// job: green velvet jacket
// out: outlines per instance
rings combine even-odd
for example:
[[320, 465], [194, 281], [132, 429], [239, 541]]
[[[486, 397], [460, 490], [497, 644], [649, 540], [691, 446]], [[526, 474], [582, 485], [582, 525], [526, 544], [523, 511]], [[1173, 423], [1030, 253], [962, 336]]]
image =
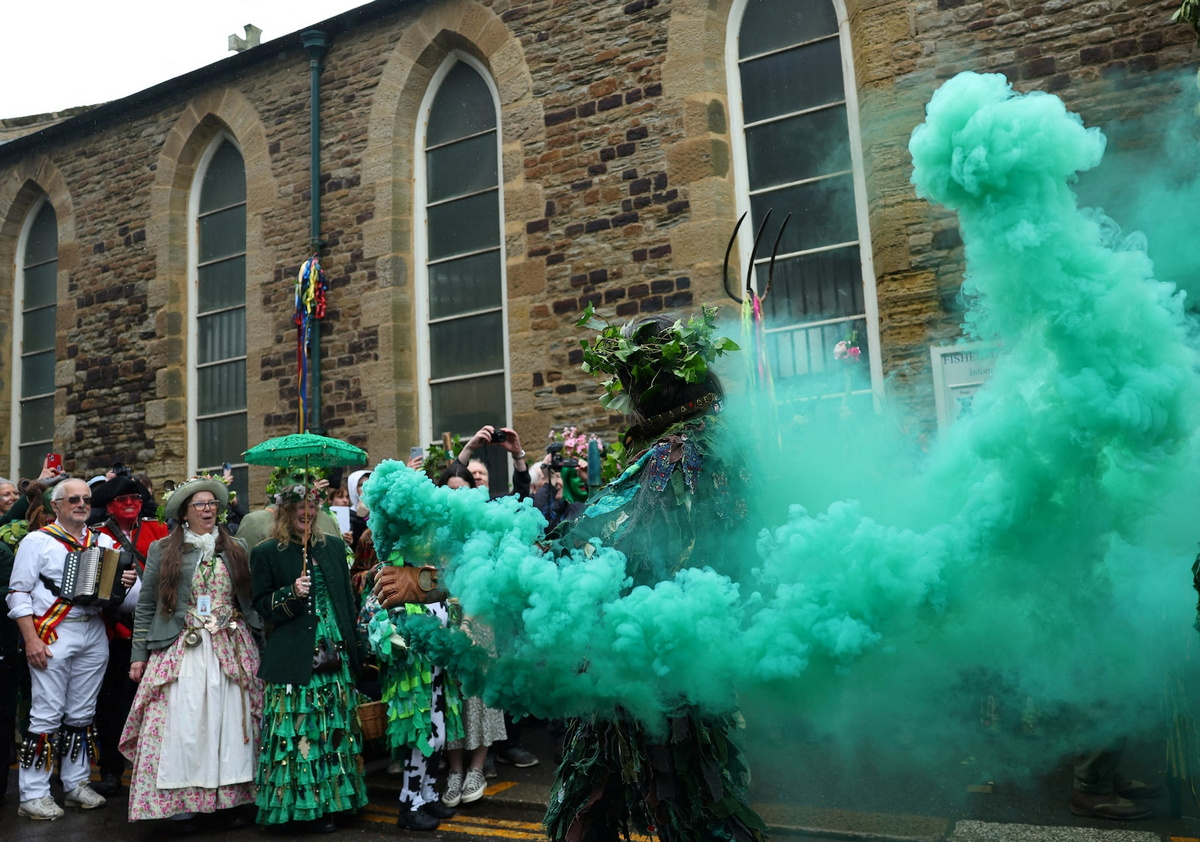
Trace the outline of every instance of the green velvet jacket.
[[[294, 596], [291, 586], [301, 574], [303, 559], [301, 544], [291, 543], [281, 550], [277, 542], [268, 540], [252, 548], [250, 561], [253, 585], [253, 603], [268, 630], [258, 676], [270, 683], [304, 685], [312, 679], [312, 662], [317, 643], [316, 635], [317, 619], [309, 610], [308, 600]], [[319, 566], [334, 609], [335, 619], [343, 640], [343, 656], [348, 658], [352, 674], [356, 672], [366, 649], [356, 625], [357, 601], [352, 590], [342, 541], [327, 535], [326, 542], [309, 547], [309, 564]]]

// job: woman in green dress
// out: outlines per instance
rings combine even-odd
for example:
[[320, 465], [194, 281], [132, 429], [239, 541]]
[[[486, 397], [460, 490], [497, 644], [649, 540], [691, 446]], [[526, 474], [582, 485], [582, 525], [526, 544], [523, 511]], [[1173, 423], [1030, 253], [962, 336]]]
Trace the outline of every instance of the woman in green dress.
[[363, 652], [355, 623], [356, 605], [341, 542], [330, 539], [314, 526], [319, 507], [316, 493], [299, 484], [278, 492], [272, 537], [253, 548], [251, 559], [254, 604], [269, 630], [258, 676], [266, 682], [262, 739], [257, 776], [259, 823], [270, 825], [304, 821], [312, 832], [336, 831], [335, 814], [352, 813], [368, 803], [362, 771], [361, 740], [356, 714], [354, 678]]

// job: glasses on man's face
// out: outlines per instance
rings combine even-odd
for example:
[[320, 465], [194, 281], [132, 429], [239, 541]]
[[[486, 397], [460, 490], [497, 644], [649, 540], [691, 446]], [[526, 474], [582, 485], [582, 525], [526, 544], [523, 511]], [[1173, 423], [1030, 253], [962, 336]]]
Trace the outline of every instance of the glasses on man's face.
[[140, 496], [136, 494], [129, 494], [116, 497], [113, 501], [115, 503], [127, 505], [131, 505], [142, 501]]
[[74, 495], [63, 498], [69, 505], [77, 505], [81, 502], [87, 504], [91, 504], [92, 497], [87, 495]]
[[197, 511], [211, 509], [215, 509], [219, 507], [219, 501], [215, 500], [198, 501], [194, 501], [189, 504], [191, 508]]

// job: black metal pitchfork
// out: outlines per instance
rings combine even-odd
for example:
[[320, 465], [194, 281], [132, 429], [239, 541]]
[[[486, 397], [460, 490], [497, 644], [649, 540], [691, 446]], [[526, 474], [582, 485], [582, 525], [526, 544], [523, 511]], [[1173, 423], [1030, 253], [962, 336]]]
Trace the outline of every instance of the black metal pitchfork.
[[[741, 225], [748, 214], [748, 210], [740, 216], [734, 228], [725, 253], [723, 268], [723, 281], [724, 289], [731, 299], [740, 304], [745, 300], [731, 289], [728, 276], [729, 259]], [[769, 208], [760, 225], [755, 237], [745, 283], [745, 294], [751, 294], [753, 290], [754, 259], [773, 210]], [[781, 239], [792, 214], [788, 212], [778, 232], [773, 245], [769, 264], [767, 285], [758, 300], [765, 300], [771, 289], [776, 258]]]

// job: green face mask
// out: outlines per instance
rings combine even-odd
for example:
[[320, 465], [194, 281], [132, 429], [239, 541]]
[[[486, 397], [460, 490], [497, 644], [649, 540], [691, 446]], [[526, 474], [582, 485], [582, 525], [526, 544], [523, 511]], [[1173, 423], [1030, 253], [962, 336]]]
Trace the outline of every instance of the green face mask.
[[563, 482], [563, 498], [569, 503], [586, 501], [588, 495], [587, 487], [579, 476], [577, 469], [572, 467], [564, 467], [560, 469]]

